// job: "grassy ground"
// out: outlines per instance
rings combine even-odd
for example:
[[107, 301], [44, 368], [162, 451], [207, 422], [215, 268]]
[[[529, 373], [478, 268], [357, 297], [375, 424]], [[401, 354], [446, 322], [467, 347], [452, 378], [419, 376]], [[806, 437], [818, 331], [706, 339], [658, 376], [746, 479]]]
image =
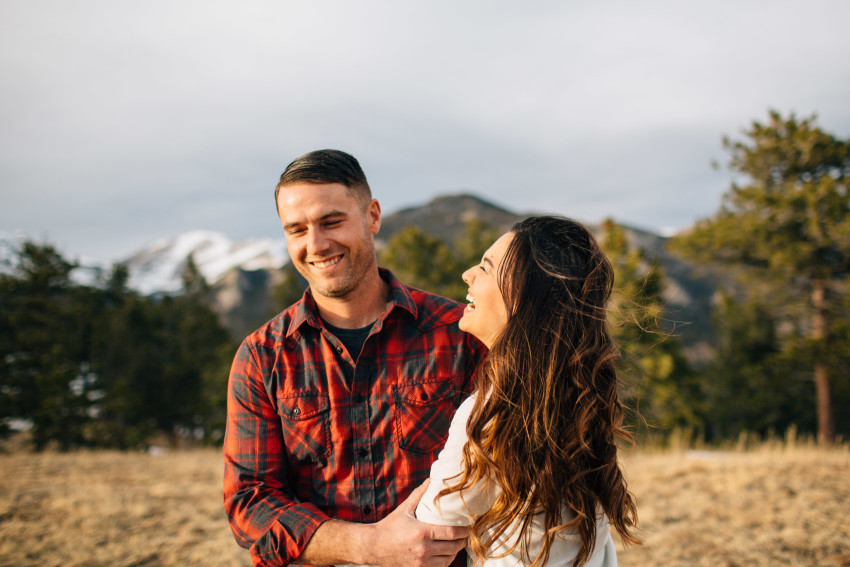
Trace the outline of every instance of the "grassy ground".
[[[0, 456], [0, 567], [24, 566], [153, 567], [202, 565], [211, 567], [251, 565], [247, 553], [235, 544], [222, 511], [220, 491], [222, 468], [220, 453], [211, 449], [153, 455], [138, 453], [94, 452], [29, 454], [20, 452]], [[762, 449], [745, 452], [714, 453], [690, 451], [636, 452], [623, 460], [628, 480], [638, 500], [643, 546], [618, 550], [621, 566], [711, 566], [806, 565], [850, 566], [850, 450], [846, 448], [828, 451], [807, 447]]]
[[648, 566], [674, 565], [689, 566], [762, 566], [797, 565], [850, 566], [850, 454], [846, 451], [797, 450], [791, 451], [766, 450], [743, 453], [713, 453], [696, 451], [652, 455], [638, 454], [625, 460], [626, 476], [637, 499], [643, 546], [618, 550], [621, 565]]
[[0, 566], [7, 567], [28, 565], [55, 566], [113, 566], [138, 567], [203, 565], [208, 566], [251, 565], [246, 552], [236, 546], [226, 522], [221, 503], [221, 454], [213, 451], [192, 451], [153, 456], [141, 453], [91, 452], [2, 455], [0, 462]]

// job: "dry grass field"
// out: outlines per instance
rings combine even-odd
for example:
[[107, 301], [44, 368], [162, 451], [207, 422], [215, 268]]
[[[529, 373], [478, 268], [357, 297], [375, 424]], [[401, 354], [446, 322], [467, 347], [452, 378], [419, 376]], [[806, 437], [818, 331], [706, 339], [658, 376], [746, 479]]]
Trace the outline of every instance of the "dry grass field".
[[637, 498], [642, 546], [618, 550], [621, 565], [632, 566], [850, 566], [850, 453], [847, 448], [829, 451], [811, 448], [764, 449], [747, 452], [722, 453], [699, 451], [637, 454], [625, 459], [626, 476]]
[[[142, 453], [90, 452], [32, 454], [23, 452], [0, 454], [0, 566], [85, 567], [250, 566], [248, 554], [234, 543], [222, 511], [220, 492], [222, 469], [220, 454], [212, 450], [195, 450], [154, 456]], [[619, 550], [621, 566], [755, 566], [800, 565], [850, 566], [850, 447], [828, 450], [780, 445], [742, 452], [732, 451], [724, 453], [697, 451], [636, 452], [625, 458], [626, 475], [638, 500], [643, 546]]]

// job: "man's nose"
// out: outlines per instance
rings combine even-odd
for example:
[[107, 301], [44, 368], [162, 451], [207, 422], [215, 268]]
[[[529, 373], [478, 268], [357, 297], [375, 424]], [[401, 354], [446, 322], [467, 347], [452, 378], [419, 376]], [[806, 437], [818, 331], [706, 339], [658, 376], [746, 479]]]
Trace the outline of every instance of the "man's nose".
[[329, 241], [324, 234], [322, 230], [311, 230], [308, 237], [308, 252], [312, 255], [319, 255], [326, 251], [329, 247]]

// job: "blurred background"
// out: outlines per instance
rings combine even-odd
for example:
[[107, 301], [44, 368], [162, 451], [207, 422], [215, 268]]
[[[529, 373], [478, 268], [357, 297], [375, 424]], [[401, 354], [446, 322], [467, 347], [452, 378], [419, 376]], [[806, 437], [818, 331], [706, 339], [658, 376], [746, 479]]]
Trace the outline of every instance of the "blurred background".
[[226, 385], [231, 360], [242, 337], [300, 297], [306, 284], [290, 266], [272, 197], [277, 178], [291, 160], [313, 149], [338, 148], [357, 156], [384, 211], [378, 259], [406, 282], [462, 301], [467, 291], [458, 276], [513, 222], [531, 213], [556, 213], [585, 221], [594, 231], [617, 270], [609, 321], [620, 348], [621, 394], [638, 448], [623, 462], [638, 499], [646, 546], [621, 552], [625, 563], [640, 565], [850, 565], [847, 524], [850, 416], [850, 186], [850, 4], [843, 0], [685, 3], [668, 1], [561, 2], [221, 1], [0, 0], [0, 471], [0, 565], [231, 565], [249, 562], [232, 540], [219, 502]]
[[236, 341], [301, 295], [303, 281], [290, 269], [272, 198], [275, 181], [290, 160], [314, 148], [340, 148], [358, 157], [385, 212], [379, 244], [382, 262], [411, 283], [461, 300], [465, 294], [458, 276], [511, 222], [532, 211], [563, 214], [591, 224], [620, 270], [611, 319], [622, 346], [625, 387], [635, 429], [652, 437], [686, 426], [707, 440], [733, 438], [745, 430], [768, 436], [793, 426], [829, 442], [850, 427], [839, 407], [848, 400], [845, 283], [850, 241], [846, 232], [850, 77], [850, 7], [844, 2], [731, 2], [687, 6], [671, 2], [591, 4], [539, 3], [532, 9], [510, 3], [272, 2], [153, 2], [3, 2], [0, 29], [0, 148], [0, 263], [3, 285], [2, 431], [29, 430], [37, 444], [143, 446], [157, 433], [178, 440], [220, 441], [224, 382]]
[[846, 413], [850, 335], [846, 289], [850, 250], [847, 216], [850, 120], [849, 5], [845, 2], [726, 2], [687, 6], [671, 2], [590, 4], [540, 2], [533, 9], [511, 3], [275, 2], [4, 2], [0, 22], [0, 144], [2, 331], [0, 430], [6, 435], [27, 431], [35, 445], [145, 447], [157, 436], [171, 444], [220, 441], [227, 368], [238, 340], [301, 295], [304, 285], [289, 265], [272, 198], [275, 181], [290, 160], [314, 148], [337, 147], [358, 156], [385, 213], [378, 244], [382, 262], [410, 283], [462, 300], [465, 292], [458, 276], [512, 222], [531, 212], [561, 213], [591, 224], [619, 269], [610, 322], [621, 344], [624, 390], [633, 429], [647, 439], [684, 429], [707, 442], [735, 439], [743, 432], [781, 436], [790, 426], [827, 444], [850, 431]]

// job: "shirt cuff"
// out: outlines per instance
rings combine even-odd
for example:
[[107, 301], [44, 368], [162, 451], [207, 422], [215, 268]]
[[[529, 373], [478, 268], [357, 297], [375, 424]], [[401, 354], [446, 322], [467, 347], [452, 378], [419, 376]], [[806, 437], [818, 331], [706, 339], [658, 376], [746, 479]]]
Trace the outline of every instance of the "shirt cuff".
[[254, 565], [258, 567], [285, 567], [302, 554], [318, 528], [331, 518], [311, 503], [301, 503], [284, 510], [269, 530], [250, 547], [250, 554]]

